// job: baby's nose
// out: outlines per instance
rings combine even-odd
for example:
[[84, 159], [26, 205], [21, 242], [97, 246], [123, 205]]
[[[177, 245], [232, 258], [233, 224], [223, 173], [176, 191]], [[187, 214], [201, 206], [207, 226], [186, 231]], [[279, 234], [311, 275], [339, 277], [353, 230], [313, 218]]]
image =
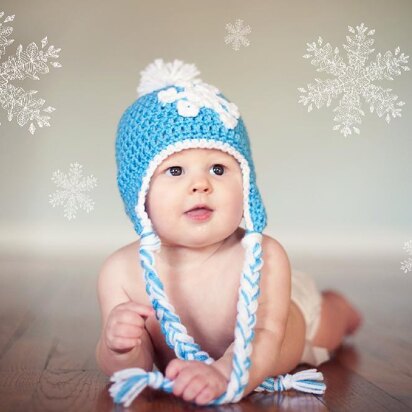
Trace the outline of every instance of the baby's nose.
[[192, 185], [192, 191], [195, 192], [207, 192], [211, 191], [211, 186], [209, 180], [206, 178], [198, 178]]
[[192, 189], [193, 192], [206, 192], [210, 191], [210, 189], [209, 185], [203, 185], [197, 184], [199, 185], [194, 185]]

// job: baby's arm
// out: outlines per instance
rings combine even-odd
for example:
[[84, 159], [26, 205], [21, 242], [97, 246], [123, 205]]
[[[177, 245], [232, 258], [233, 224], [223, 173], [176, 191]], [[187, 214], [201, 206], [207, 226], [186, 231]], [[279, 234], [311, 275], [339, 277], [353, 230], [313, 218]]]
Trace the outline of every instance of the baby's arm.
[[[108, 346], [108, 341], [106, 332], [106, 328], [110, 314], [115, 310], [123, 312], [123, 316], [128, 316], [132, 323], [143, 324], [142, 315], [146, 316], [150, 313], [150, 309], [131, 301], [123, 289], [123, 280], [125, 277], [126, 269], [121, 251], [117, 251], [106, 260], [101, 269], [98, 280], [98, 296], [100, 305], [102, 326], [101, 335], [96, 348], [96, 359], [99, 366], [105, 374], [110, 375], [118, 370], [131, 367], [139, 367], [151, 372], [153, 365], [154, 351], [150, 337], [145, 329], [141, 327], [141, 344], [136, 344], [132, 349], [128, 348], [125, 350], [114, 350]], [[130, 328], [136, 330], [137, 326], [129, 325]]]
[[[281, 347], [284, 340], [290, 305], [291, 287], [291, 272], [289, 260], [283, 247], [274, 239], [265, 236], [265, 242], [262, 243], [264, 264], [261, 272], [260, 291], [256, 316], [255, 336], [252, 342], [251, 365], [249, 372], [249, 381], [243, 393], [244, 398], [263, 382], [265, 378], [289, 372], [279, 369], [279, 362]], [[232, 343], [221, 358], [212, 364], [229, 379], [232, 371], [232, 366], [234, 343]]]

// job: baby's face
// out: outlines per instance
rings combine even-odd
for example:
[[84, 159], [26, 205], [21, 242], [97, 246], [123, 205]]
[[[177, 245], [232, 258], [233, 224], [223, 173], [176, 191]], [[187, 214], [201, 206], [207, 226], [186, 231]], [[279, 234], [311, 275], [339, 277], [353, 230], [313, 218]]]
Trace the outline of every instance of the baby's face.
[[[221, 241], [233, 233], [240, 225], [243, 214], [243, 188], [242, 175], [239, 163], [230, 155], [222, 151], [214, 149], [185, 149], [166, 158], [157, 168], [151, 180], [146, 202], [146, 210], [156, 231], [163, 243], [192, 247], [201, 247]], [[209, 212], [201, 211], [187, 212], [198, 204], [204, 204], [213, 210]]]

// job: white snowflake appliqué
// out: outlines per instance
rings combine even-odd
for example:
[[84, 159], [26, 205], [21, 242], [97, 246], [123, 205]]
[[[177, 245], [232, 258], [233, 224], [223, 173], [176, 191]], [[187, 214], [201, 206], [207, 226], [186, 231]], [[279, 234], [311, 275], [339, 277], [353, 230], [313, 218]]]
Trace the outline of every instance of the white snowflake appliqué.
[[[25, 91], [20, 87], [15, 87], [11, 82], [15, 80], [22, 80], [27, 77], [35, 80], [39, 80], [38, 74], [45, 74], [49, 72], [48, 59], [54, 59], [59, 57], [58, 52], [62, 49], [55, 49], [54, 46], [49, 46], [47, 51], [43, 50], [47, 44], [47, 36], [41, 42], [41, 49], [33, 42], [28, 45], [24, 52], [22, 44], [18, 47], [15, 56], [9, 56], [7, 61], [2, 62], [0, 68], [0, 104], [8, 113], [8, 119], [10, 122], [15, 114], [18, 125], [24, 126], [28, 121], [36, 121], [39, 127], [50, 126], [49, 122], [50, 116], [43, 113], [52, 113], [56, 108], [50, 107], [42, 109], [45, 100], [41, 98], [37, 99], [32, 96], [38, 92], [35, 90]], [[5, 52], [6, 47], [12, 44], [14, 40], [8, 38], [14, 29], [10, 26], [5, 26], [4, 24], [14, 20], [15, 15], [5, 17], [4, 22], [0, 22], [0, 58]], [[33, 135], [36, 129], [34, 122], [32, 122], [28, 129]], [[57, 61], [49, 62], [49, 64], [56, 68], [63, 67]], [[3, 16], [5, 12], [0, 12], [0, 20]]]
[[232, 47], [235, 51], [239, 51], [241, 45], [246, 47], [250, 45], [250, 42], [246, 36], [251, 33], [251, 27], [248, 25], [243, 27], [243, 20], [237, 19], [234, 25], [230, 23], [226, 23], [226, 29], [228, 33], [224, 38], [225, 44], [231, 43]]
[[334, 125], [333, 130], [339, 130], [345, 137], [353, 131], [359, 135], [360, 131], [355, 125], [360, 124], [365, 113], [361, 108], [361, 96], [369, 105], [371, 114], [375, 109], [379, 118], [386, 114], [385, 118], [388, 124], [392, 117], [401, 117], [401, 108], [405, 103], [401, 101], [397, 102], [398, 96], [391, 93], [392, 89], [387, 89], [374, 85], [373, 81], [385, 79], [394, 80], [392, 76], [401, 75], [401, 70], [410, 71], [409, 67], [405, 65], [409, 57], [400, 52], [400, 47], [396, 48], [394, 54], [388, 50], [383, 56], [379, 52], [374, 61], [365, 66], [368, 56], [375, 50], [370, 47], [374, 43], [374, 39], [369, 37], [373, 35], [375, 30], [366, 31], [369, 29], [362, 24], [356, 27], [356, 31], [349, 25], [348, 29], [353, 34], [346, 36], [347, 42], [343, 46], [347, 53], [349, 65], [344, 64], [337, 47], [333, 50], [329, 43], [322, 46], [323, 41], [320, 36], [317, 43], [307, 43], [307, 50], [309, 54], [302, 56], [307, 59], [312, 58], [311, 64], [318, 67], [316, 71], [324, 71], [338, 78], [322, 80], [315, 78], [316, 84], [307, 84], [308, 90], [297, 88], [302, 93], [307, 93], [300, 96], [299, 104], [308, 105], [308, 113], [312, 110], [314, 104], [318, 109], [325, 104], [329, 107], [333, 98], [343, 94], [338, 106], [332, 110], [337, 113], [333, 120], [339, 124]]
[[[177, 59], [172, 62], [165, 63], [162, 59], [156, 59], [154, 62], [149, 64], [141, 73], [141, 79], [137, 89], [139, 97], [143, 96], [154, 91], [171, 86], [164, 90], [160, 90], [157, 94], [158, 101], [162, 103], [163, 105], [177, 101], [176, 106], [179, 115], [186, 117], [194, 117], [198, 115], [200, 108], [205, 107], [212, 109], [219, 115], [220, 119], [227, 128], [232, 129], [236, 126], [240, 114], [236, 105], [219, 96], [220, 92], [217, 88], [204, 82], [196, 76], [201, 74], [194, 64], [187, 64]], [[175, 87], [184, 89], [179, 91]]]
[[94, 207], [94, 201], [85, 193], [90, 191], [97, 186], [97, 179], [92, 175], [85, 177], [82, 176], [82, 166], [77, 163], [70, 164], [69, 174], [67, 175], [58, 170], [54, 172], [51, 180], [56, 184], [59, 189], [48, 197], [51, 199], [49, 201], [52, 205], [54, 207], [58, 205], [64, 205], [64, 216], [69, 220], [74, 219], [79, 208], [84, 209], [88, 214]]
[[407, 252], [407, 254], [411, 256], [411, 257], [409, 257], [405, 260], [401, 262], [401, 270], [405, 272], [403, 273], [407, 273], [408, 271], [412, 271], [412, 244], [412, 240], [408, 240], [410, 241], [405, 242], [403, 249]]
[[197, 116], [201, 107], [205, 107], [210, 108], [216, 112], [225, 126], [229, 129], [233, 129], [236, 125], [240, 116], [238, 108], [234, 103], [230, 102], [218, 95], [221, 92], [215, 87], [206, 83], [190, 82], [181, 82], [176, 85], [184, 88], [184, 91], [178, 92], [176, 88], [172, 87], [166, 90], [163, 90], [158, 93], [158, 99], [163, 103], [170, 103], [177, 101], [177, 108], [179, 115], [186, 117], [193, 117]]

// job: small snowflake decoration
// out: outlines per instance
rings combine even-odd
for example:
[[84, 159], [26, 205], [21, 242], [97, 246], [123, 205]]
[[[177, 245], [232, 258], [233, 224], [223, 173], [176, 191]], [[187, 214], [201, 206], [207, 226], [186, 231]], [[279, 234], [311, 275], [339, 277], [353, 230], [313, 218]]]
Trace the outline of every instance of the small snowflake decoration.
[[69, 174], [67, 175], [58, 170], [54, 172], [51, 180], [56, 184], [59, 189], [48, 197], [51, 199], [49, 201], [52, 206], [64, 205], [64, 216], [69, 220], [74, 219], [79, 208], [84, 209], [88, 214], [94, 207], [94, 201], [85, 193], [90, 191], [97, 186], [97, 180], [93, 175], [86, 177], [82, 177], [82, 167], [79, 163], [70, 164]]
[[375, 50], [370, 47], [374, 43], [374, 39], [369, 37], [373, 35], [376, 30], [370, 30], [362, 24], [356, 27], [356, 32], [351, 26], [347, 26], [352, 35], [346, 36], [347, 42], [343, 47], [347, 51], [348, 65], [343, 62], [337, 47], [333, 50], [330, 44], [322, 45], [323, 41], [320, 36], [317, 43], [307, 43], [309, 54], [302, 56], [307, 59], [312, 58], [311, 64], [319, 67], [315, 71], [324, 71], [335, 76], [337, 78], [322, 80], [315, 78], [316, 84], [307, 84], [308, 90], [297, 88], [302, 93], [299, 102], [308, 107], [308, 113], [312, 110], [314, 104], [318, 109], [325, 104], [329, 107], [332, 100], [342, 94], [339, 105], [332, 110], [337, 113], [333, 120], [339, 124], [334, 125], [333, 130], [339, 130], [345, 137], [353, 131], [359, 135], [360, 131], [356, 125], [361, 124], [362, 118], [365, 114], [361, 107], [361, 96], [368, 103], [371, 114], [375, 111], [380, 118], [386, 114], [385, 118], [388, 124], [392, 118], [401, 117], [401, 108], [405, 103], [401, 101], [397, 102], [398, 96], [391, 93], [392, 89], [385, 89], [374, 84], [375, 81], [385, 79], [394, 80], [392, 76], [403, 74], [401, 70], [407, 71], [411, 69], [406, 65], [409, 57], [400, 52], [400, 47], [396, 48], [394, 54], [388, 50], [383, 56], [379, 52], [374, 61], [365, 66], [366, 61], [371, 53]]
[[232, 44], [232, 48], [236, 51], [239, 51], [241, 45], [246, 47], [250, 45], [250, 42], [246, 36], [251, 33], [251, 27], [248, 25], [243, 27], [243, 20], [237, 19], [234, 25], [230, 23], [226, 23], [226, 29], [228, 33], [224, 38], [225, 44]]
[[[28, 45], [24, 51], [22, 44], [18, 47], [15, 56], [9, 56], [7, 60], [1, 63], [0, 68], [0, 104], [7, 112], [7, 117], [10, 122], [16, 115], [17, 122], [20, 126], [24, 126], [27, 122], [32, 121], [28, 129], [33, 135], [36, 129], [34, 122], [35, 121], [39, 127], [50, 126], [49, 122], [50, 116], [43, 114], [52, 112], [56, 109], [50, 106], [42, 110], [45, 100], [40, 98], [38, 99], [32, 96], [38, 92], [35, 90], [25, 91], [20, 87], [15, 87], [11, 82], [15, 80], [22, 80], [28, 77], [35, 80], [39, 80], [38, 74], [45, 74], [49, 72], [48, 59], [55, 59], [59, 57], [58, 52], [62, 49], [54, 49], [54, 46], [49, 46], [47, 50], [43, 50], [46, 46], [48, 42], [46, 36], [41, 42], [41, 49], [33, 42]], [[5, 52], [6, 47], [12, 44], [14, 40], [8, 38], [14, 29], [10, 26], [5, 26], [6, 23], [14, 20], [15, 15], [5, 17], [3, 24], [0, 20], [0, 59]], [[57, 61], [49, 62], [49, 64], [56, 68], [63, 67]], [[0, 19], [4, 16], [4, 12], [0, 12]]]
[[407, 252], [407, 254], [411, 256], [411, 257], [409, 257], [405, 260], [401, 262], [401, 270], [405, 272], [403, 273], [407, 273], [408, 271], [412, 271], [412, 244], [412, 240], [408, 240], [410, 241], [405, 242], [403, 249]]

